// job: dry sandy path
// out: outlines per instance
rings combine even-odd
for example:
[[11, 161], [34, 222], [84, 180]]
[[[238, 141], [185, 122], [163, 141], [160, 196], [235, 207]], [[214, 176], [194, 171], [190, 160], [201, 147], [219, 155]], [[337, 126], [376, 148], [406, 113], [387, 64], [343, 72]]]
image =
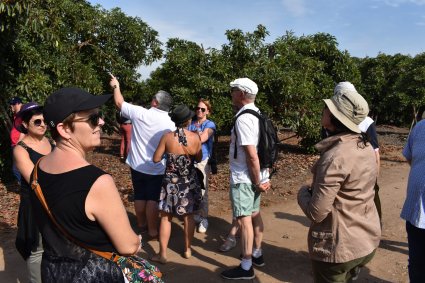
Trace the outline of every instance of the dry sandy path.
[[[266, 262], [266, 267], [256, 269], [256, 278], [251, 282], [312, 282], [310, 263], [308, 259], [306, 238], [309, 222], [303, 215], [296, 202], [294, 195], [281, 203], [264, 208], [262, 212], [265, 226], [264, 244], [263, 248]], [[358, 282], [408, 282], [407, 273], [407, 242], [404, 223], [399, 216], [404, 199], [409, 168], [405, 162], [394, 162], [383, 160], [379, 182], [381, 188], [380, 192], [384, 215], [382, 241], [375, 257], [371, 263], [363, 269]], [[219, 253], [217, 249], [230, 226], [231, 219], [228, 209], [214, 210], [210, 222], [210, 228], [206, 234], [196, 234], [193, 246], [193, 257], [187, 260], [180, 257], [183, 241], [182, 236], [183, 232], [181, 222], [176, 219], [173, 224], [173, 229], [169, 249], [169, 263], [159, 266], [164, 274], [166, 282], [224, 282], [218, 274], [225, 268], [239, 264], [239, 247], [227, 253]], [[25, 262], [21, 259], [14, 247], [14, 233], [0, 235], [0, 282], [26, 282]], [[158, 242], [149, 242], [145, 250], [150, 254], [158, 250]], [[227, 202], [222, 206], [228, 206]]]

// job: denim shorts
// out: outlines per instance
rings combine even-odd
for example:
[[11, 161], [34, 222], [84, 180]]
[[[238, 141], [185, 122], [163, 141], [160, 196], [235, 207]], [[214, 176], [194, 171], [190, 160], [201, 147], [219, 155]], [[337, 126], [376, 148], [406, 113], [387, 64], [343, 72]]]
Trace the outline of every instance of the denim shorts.
[[131, 169], [131, 174], [134, 191], [134, 200], [146, 200], [159, 201], [161, 189], [162, 182], [165, 175], [152, 175], [139, 172], [135, 170]]
[[230, 186], [230, 198], [232, 205], [233, 213], [233, 217], [250, 216], [255, 212], [259, 212], [260, 208], [261, 193], [256, 191], [255, 186], [250, 183], [240, 183], [238, 184], [234, 184]]

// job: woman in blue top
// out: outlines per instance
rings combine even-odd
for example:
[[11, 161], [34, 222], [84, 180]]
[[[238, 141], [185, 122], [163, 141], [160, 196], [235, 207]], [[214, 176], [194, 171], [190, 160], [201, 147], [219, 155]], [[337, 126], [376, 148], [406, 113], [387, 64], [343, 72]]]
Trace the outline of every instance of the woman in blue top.
[[409, 256], [409, 262], [408, 266], [410, 282], [425, 282], [425, 274], [422, 269], [425, 265], [425, 190], [425, 176], [424, 172], [425, 166], [425, 121], [420, 121], [413, 129], [409, 136], [403, 152], [404, 157], [406, 158], [411, 167], [408, 181], [407, 194], [406, 199], [400, 217], [406, 221], [406, 229], [408, 238]]
[[211, 105], [209, 101], [201, 98], [198, 102], [196, 109], [196, 120], [193, 120], [189, 127], [189, 130], [198, 133], [200, 137], [202, 145], [202, 150], [203, 158], [201, 162], [198, 162], [194, 165], [204, 174], [204, 190], [202, 190], [203, 200], [202, 199], [199, 215], [195, 215], [195, 221], [199, 223], [198, 228], [198, 232], [203, 233], [207, 232], [208, 224], [208, 177], [211, 171], [211, 167], [208, 163], [210, 157], [212, 153], [214, 136], [216, 129], [215, 123], [207, 119], [207, 115], [211, 114], [212, 110]]

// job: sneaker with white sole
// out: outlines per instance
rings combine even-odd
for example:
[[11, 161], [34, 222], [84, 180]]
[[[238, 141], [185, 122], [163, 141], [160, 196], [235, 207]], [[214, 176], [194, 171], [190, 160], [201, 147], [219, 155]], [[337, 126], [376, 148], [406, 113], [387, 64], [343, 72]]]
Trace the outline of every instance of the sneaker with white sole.
[[[258, 257], [257, 258], [253, 256], [251, 257], [252, 259], [252, 264], [258, 267], [262, 267], [265, 266], [265, 263], [263, 255], [262, 255]], [[241, 253], [239, 256], [241, 260], [243, 259], [243, 255]]]
[[261, 267], [265, 266], [265, 262], [262, 254], [261, 256], [260, 256], [256, 258], [252, 256], [252, 261], [253, 265], [258, 266], [256, 267]]
[[236, 237], [228, 236], [225, 241], [220, 247], [219, 250], [223, 252], [226, 252], [232, 249], [236, 246], [237, 242], [235, 238]]
[[206, 232], [208, 228], [208, 220], [206, 218], [202, 218], [202, 219], [199, 224], [198, 228], [198, 232], [201, 233], [206, 233]]
[[248, 270], [244, 270], [240, 265], [237, 267], [232, 269], [226, 270], [221, 273], [221, 276], [226, 279], [235, 280], [249, 280], [255, 278], [255, 276], [254, 271], [252, 265], [251, 268]]

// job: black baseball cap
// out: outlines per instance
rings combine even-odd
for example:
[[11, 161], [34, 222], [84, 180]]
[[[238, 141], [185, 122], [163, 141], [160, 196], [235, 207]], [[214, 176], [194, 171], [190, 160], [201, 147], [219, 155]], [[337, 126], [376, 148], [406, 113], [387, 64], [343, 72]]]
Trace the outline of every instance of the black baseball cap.
[[105, 103], [113, 96], [110, 94], [95, 96], [79, 88], [71, 87], [66, 87], [58, 90], [49, 96], [46, 100], [44, 106], [43, 112], [44, 118], [50, 127], [54, 128], [66, 118], [71, 114], [76, 112], [88, 110], [99, 107]]
[[18, 104], [22, 104], [22, 101], [20, 97], [14, 97], [9, 100], [9, 105], [14, 105], [20, 103]]

